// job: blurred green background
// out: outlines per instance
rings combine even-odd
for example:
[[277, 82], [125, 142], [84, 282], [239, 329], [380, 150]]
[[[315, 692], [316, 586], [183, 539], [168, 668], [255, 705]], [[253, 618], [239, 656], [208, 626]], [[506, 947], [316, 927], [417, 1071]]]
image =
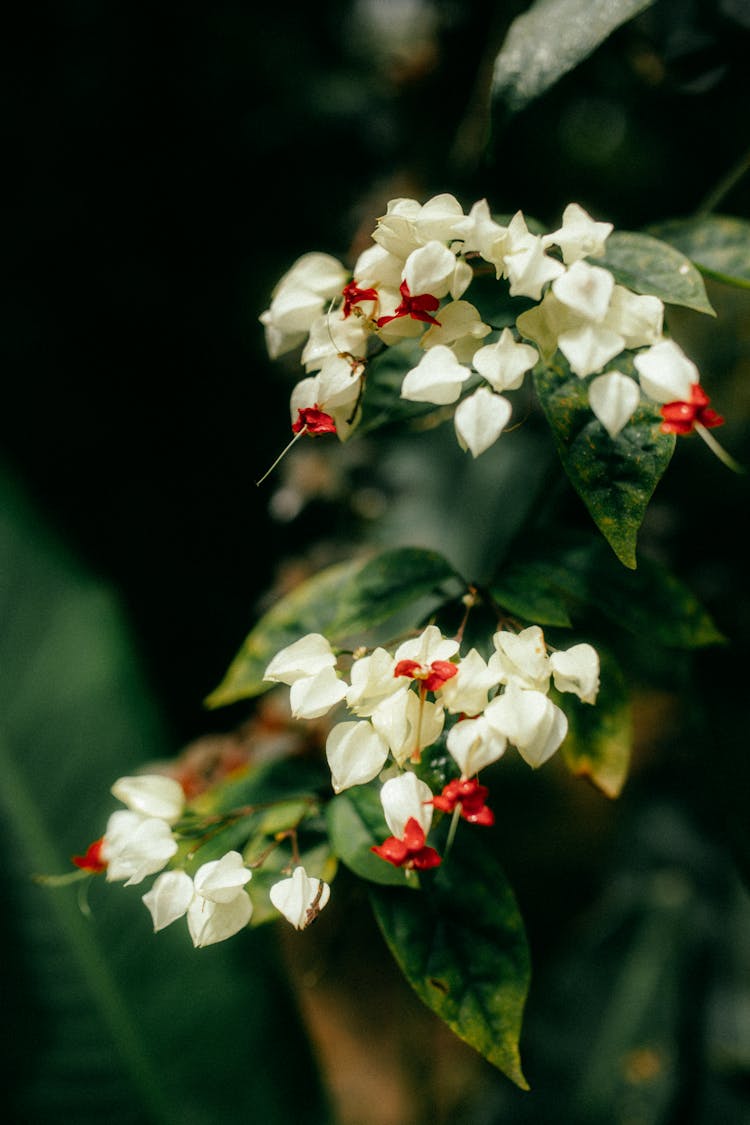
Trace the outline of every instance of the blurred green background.
[[[1, 314], [7, 401], [0, 420], [3, 469], [3, 807], [11, 894], [3, 937], [7, 978], [6, 1096], [18, 1122], [303, 1121], [370, 1123], [617, 1122], [648, 1125], [739, 1123], [750, 1113], [750, 975], [746, 892], [748, 767], [744, 676], [750, 617], [742, 526], [748, 512], [748, 478], [732, 476], [696, 441], [682, 443], [648, 514], [641, 548], [672, 567], [701, 597], [730, 643], [689, 660], [674, 653], [631, 653], [637, 689], [635, 773], [616, 807], [557, 772], [511, 780], [501, 833], [502, 855], [526, 916], [536, 971], [523, 1047], [533, 1094], [523, 1095], [439, 1035], [392, 973], [371, 927], [334, 911], [322, 934], [289, 951], [263, 932], [196, 955], [174, 934], [152, 942], [136, 896], [97, 894], [90, 923], [67, 892], [29, 886], [28, 871], [59, 869], [102, 828], [110, 780], [152, 757], [168, 757], [201, 734], [231, 730], [252, 712], [242, 705], [210, 713], [202, 705], [264, 605], [299, 577], [365, 543], [433, 545], [468, 572], [482, 573], [506, 547], [518, 489], [531, 487], [543, 436], [534, 428], [471, 465], [442, 431], [302, 447], [261, 490], [254, 483], [286, 441], [288, 395], [296, 369], [267, 361], [258, 317], [276, 280], [300, 253], [317, 248], [351, 261], [390, 197], [453, 191], [466, 206], [485, 195], [498, 213], [522, 209], [553, 228], [571, 199], [625, 230], [697, 212], [725, 186], [717, 210], [750, 219], [748, 156], [750, 12], [743, 0], [658, 2], [622, 28], [541, 98], [516, 115], [487, 108], [492, 64], [511, 22], [528, 4], [381, 0], [258, 9], [242, 3], [134, 6], [66, 1], [19, 11], [2, 47], [6, 152], [5, 283]], [[728, 423], [720, 438], [740, 461], [750, 462], [750, 293], [710, 284], [718, 322], [685, 313], [670, 319]], [[370, 982], [373, 1010], [319, 1025], [304, 995], [306, 958], [319, 977], [332, 960], [355, 996]], [[382, 1041], [395, 1025], [416, 1028], [396, 1061], [385, 1051], [356, 1049], [376, 1021]], [[297, 1015], [300, 1006], [326, 1070], [322, 1093]], [[559, 500], [572, 526], [585, 521], [576, 499]], [[352, 1014], [343, 984], [339, 1011]]]

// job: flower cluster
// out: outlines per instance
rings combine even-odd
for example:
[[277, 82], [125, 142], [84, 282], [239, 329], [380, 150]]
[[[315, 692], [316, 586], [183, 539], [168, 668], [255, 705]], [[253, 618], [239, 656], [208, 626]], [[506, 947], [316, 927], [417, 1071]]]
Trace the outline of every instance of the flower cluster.
[[[643, 396], [662, 405], [663, 431], [684, 434], [719, 426], [723, 420], [710, 407], [697, 370], [675, 342], [663, 336], [663, 301], [616, 283], [611, 271], [588, 260], [602, 257], [613, 225], [596, 221], [575, 202], [565, 207], [560, 228], [544, 235], [531, 232], [521, 210], [504, 226], [493, 218], [486, 200], [477, 201], [466, 214], [454, 196], [443, 193], [422, 204], [412, 199], [392, 199], [350, 274], [333, 256], [310, 252], [296, 261], [275, 288], [269, 308], [260, 317], [272, 359], [301, 346], [301, 361], [306, 373], [290, 396], [294, 435], [335, 432], [345, 440], [358, 422], [368, 359], [379, 348], [417, 337], [424, 356], [405, 374], [400, 396], [410, 401], [444, 406], [456, 403], [454, 421], [458, 443], [477, 457], [497, 440], [511, 419], [512, 405], [505, 393], [520, 388], [527, 372], [559, 351], [580, 379], [595, 375], [588, 388], [590, 408], [613, 440], [633, 416]], [[464, 296], [477, 272], [491, 272], [507, 282], [509, 295], [538, 302], [517, 317], [514, 327], [493, 328]], [[608, 366], [626, 351], [633, 352], [638, 379]]]
[[[420, 635], [399, 645], [393, 653], [383, 647], [353, 657], [347, 681], [337, 670], [337, 658], [325, 636], [310, 633], [277, 654], [266, 669], [265, 680], [289, 685], [292, 714], [299, 719], [319, 718], [344, 701], [352, 717], [333, 725], [327, 738], [326, 754], [335, 793], [386, 776], [381, 792], [384, 817], [393, 835], [375, 850], [385, 860], [404, 867], [434, 867], [441, 859], [426, 843], [434, 809], [454, 813], [473, 824], [490, 825], [494, 818], [486, 805], [487, 789], [476, 780], [479, 771], [501, 758], [510, 744], [531, 767], [538, 768], [555, 753], [568, 733], [566, 713], [549, 698], [550, 688], [573, 693], [586, 703], [595, 703], [599, 685], [599, 658], [592, 646], [584, 643], [550, 653], [539, 625], [516, 632], [504, 627], [492, 635], [492, 652], [486, 660], [475, 647], [461, 657], [459, 640], [444, 637], [437, 627], [429, 624]], [[425, 749], [437, 742], [446, 730], [446, 747], [461, 773], [435, 795], [414, 771]]]
[[[141, 884], [146, 877], [159, 873], [150, 890], [142, 898], [152, 917], [155, 933], [185, 916], [194, 947], [199, 948], [230, 938], [250, 922], [254, 906], [246, 888], [253, 875], [238, 851], [231, 850], [219, 858], [200, 865], [191, 876], [187, 869], [189, 854], [181, 864], [164, 870], [181, 850], [182, 834], [180, 824], [186, 807], [182, 786], [171, 777], [147, 774], [118, 779], [110, 791], [127, 807], [111, 814], [103, 836], [90, 845], [85, 854], [72, 857], [72, 863], [89, 874], [106, 873], [107, 882], [124, 881], [126, 886]], [[298, 929], [306, 927], [326, 904], [331, 890], [325, 882], [310, 877], [299, 864], [289, 877], [272, 884], [269, 894], [272, 905]]]

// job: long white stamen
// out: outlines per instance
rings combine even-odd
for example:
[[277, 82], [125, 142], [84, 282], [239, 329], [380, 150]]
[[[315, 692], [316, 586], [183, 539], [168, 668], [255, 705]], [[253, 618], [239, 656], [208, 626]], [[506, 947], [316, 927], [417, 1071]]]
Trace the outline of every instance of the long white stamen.
[[261, 478], [255, 482], [257, 487], [261, 485], [273, 471], [300, 437], [307, 433], [307, 428], [306, 426], [298, 431]]
[[739, 474], [744, 474], [747, 470], [727, 452], [703, 424], [696, 422], [694, 426], [695, 430], [719, 459], [724, 464], [733, 471]]

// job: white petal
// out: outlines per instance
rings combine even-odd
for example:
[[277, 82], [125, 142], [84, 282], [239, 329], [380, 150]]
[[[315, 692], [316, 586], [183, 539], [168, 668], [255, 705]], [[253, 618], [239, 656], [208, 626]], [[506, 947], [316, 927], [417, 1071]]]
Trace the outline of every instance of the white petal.
[[493, 392], [486, 387], [480, 387], [474, 394], [465, 399], [457, 406], [454, 417], [454, 424], [459, 443], [463, 449], [468, 449], [475, 458], [492, 445], [497, 440], [510, 419], [512, 412], [511, 403], [504, 397]]
[[568, 727], [566, 715], [549, 700], [547, 696], [539, 691], [523, 689], [510, 684], [502, 695], [493, 699], [483, 715], [498, 732], [503, 733], [530, 766], [537, 768], [551, 757], [564, 740]]
[[550, 657], [550, 664], [555, 685], [559, 691], [575, 693], [583, 702], [594, 704], [598, 692], [600, 669], [599, 657], [595, 649], [589, 644], [583, 643], [572, 646], [569, 650], [554, 652]]
[[194, 883], [196, 893], [204, 898], [216, 903], [229, 903], [241, 892], [243, 887], [252, 877], [252, 872], [245, 867], [240, 853], [236, 851], [229, 851], [221, 859], [204, 863], [195, 874]]
[[410, 254], [404, 266], [403, 277], [407, 284], [412, 297], [429, 294], [439, 298], [447, 295], [453, 281], [456, 268], [456, 257], [441, 242], [431, 241]]
[[691, 386], [700, 381], [698, 369], [673, 340], [664, 340], [635, 356], [633, 363], [639, 373], [641, 387], [645, 393], [658, 402], [663, 403], [689, 401], [691, 394]]
[[624, 349], [624, 339], [616, 333], [599, 325], [586, 324], [579, 327], [570, 329], [562, 333], [558, 339], [558, 346], [568, 361], [572, 371], [581, 378], [598, 371], [608, 362]]
[[107, 864], [106, 881], [126, 880], [125, 885], [136, 885], [149, 875], [160, 871], [178, 850], [178, 846], [166, 821], [156, 818], [144, 818], [138, 814], [123, 812], [121, 816], [137, 817], [138, 823], [132, 822], [132, 831], [114, 833], [111, 837], [105, 832], [105, 854]]
[[218, 902], [209, 900], [196, 895], [188, 909], [187, 918], [189, 931], [195, 947], [202, 948], [233, 936], [246, 926], [252, 917], [253, 905], [248, 894], [242, 890], [229, 902]]
[[448, 734], [447, 745], [449, 752], [459, 766], [464, 777], [472, 777], [482, 769], [499, 759], [505, 752], [507, 741], [506, 736], [492, 727], [485, 717], [481, 715], [477, 718], [463, 719], [456, 723]]
[[640, 399], [639, 385], [632, 379], [617, 371], [611, 371], [595, 378], [589, 386], [589, 403], [593, 412], [614, 440], [630, 419], [638, 406]]
[[556, 297], [575, 312], [589, 320], [596, 322], [601, 321], [607, 312], [614, 288], [614, 278], [608, 270], [591, 265], [581, 260], [574, 263], [567, 271], [552, 282], [552, 289]]
[[124, 777], [117, 780], [110, 789], [111, 793], [131, 810], [147, 817], [155, 817], [166, 821], [171, 824], [177, 821], [181, 815], [185, 804], [184, 793], [179, 783], [175, 779], [161, 775], [137, 775], [132, 777]]
[[192, 879], [182, 870], [163, 872], [155, 881], [150, 891], [141, 897], [151, 914], [156, 933], [184, 915], [187, 911], [193, 898], [194, 890]]
[[432, 792], [429, 786], [409, 770], [399, 776], [386, 781], [381, 789], [380, 798], [388, 828], [395, 837], [402, 838], [406, 824], [413, 817], [422, 827], [426, 835], [429, 830], [433, 817]]
[[626, 348], [632, 349], [658, 343], [662, 337], [664, 308], [663, 301], [652, 295], [636, 294], [623, 286], [615, 285], [608, 311], [602, 324], [624, 337]]
[[292, 685], [298, 679], [313, 676], [327, 667], [334, 667], [336, 659], [326, 638], [319, 634], [313, 633], [305, 636], [278, 652], [266, 669], [264, 679], [268, 681], [281, 682]]
[[538, 301], [541, 297], [544, 285], [563, 273], [565, 268], [560, 262], [545, 255], [540, 237], [528, 236], [528, 241], [519, 249], [504, 256], [505, 269], [510, 282], [509, 296], [526, 296]]
[[348, 685], [337, 676], [334, 668], [325, 668], [315, 676], [299, 679], [291, 686], [290, 695], [291, 713], [294, 718], [303, 719], [312, 719], [322, 717], [346, 696]]
[[401, 685], [400, 678], [394, 677], [395, 659], [385, 649], [378, 647], [371, 654], [353, 662], [350, 673], [351, 685], [346, 694], [347, 705], [354, 713], [360, 716], [369, 715], [377, 704], [398, 690]]
[[455, 402], [460, 395], [462, 385], [469, 377], [471, 373], [469, 369], [459, 363], [451, 349], [443, 345], [438, 345], [428, 350], [418, 365], [407, 373], [402, 384], [401, 397], [410, 401], [425, 402], [441, 405]]
[[364, 784], [375, 778], [382, 768], [388, 756], [388, 745], [368, 721], [363, 720], [339, 723], [330, 730], [326, 743], [326, 756], [332, 775], [332, 787], [336, 793], [355, 785]]
[[522, 687], [546, 692], [549, 686], [550, 668], [543, 631], [539, 626], [529, 626], [516, 635], [508, 630], [500, 630], [492, 637], [496, 652], [490, 659], [489, 668], [497, 673], [499, 683], [514, 683]]
[[544, 237], [545, 245], [555, 243], [561, 248], [564, 262], [570, 264], [585, 256], [602, 257], [605, 251], [605, 241], [614, 228], [611, 223], [597, 222], [577, 203], [570, 203], [564, 210], [562, 228]]
[[404, 642], [396, 649], [394, 659], [396, 663], [403, 660], [414, 660], [421, 664], [428, 664], [436, 660], [448, 660], [459, 650], [459, 642], [449, 638], [444, 638], [438, 626], [431, 625], [426, 627], [418, 637]]
[[459, 661], [457, 674], [447, 681], [440, 690], [440, 698], [445, 707], [453, 714], [463, 713], [468, 716], [473, 716], [482, 712], [487, 704], [489, 690], [499, 683], [497, 675], [489, 669], [486, 663], [476, 649], [472, 649]]
[[455, 300], [442, 307], [439, 314], [440, 326], [432, 325], [422, 337], [421, 346], [427, 350], [440, 344], [451, 345], [468, 337], [478, 341], [491, 332], [491, 328], [482, 322], [478, 310], [469, 301]]
[[510, 329], [506, 327], [496, 343], [484, 346], [473, 355], [472, 364], [476, 371], [484, 377], [496, 391], [515, 389], [521, 386], [525, 373], [533, 368], [539, 357], [537, 350], [529, 345], [516, 342]]
[[269, 894], [270, 900], [274, 907], [297, 929], [304, 929], [325, 906], [330, 898], [330, 886], [316, 878], [309, 877], [303, 867], [297, 866], [291, 877], [274, 884], [270, 887]]

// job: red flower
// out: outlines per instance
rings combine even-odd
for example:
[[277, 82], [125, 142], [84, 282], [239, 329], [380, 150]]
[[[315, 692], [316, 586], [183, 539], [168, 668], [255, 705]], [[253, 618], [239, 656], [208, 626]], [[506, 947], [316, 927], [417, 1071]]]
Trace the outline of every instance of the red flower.
[[428, 665], [422, 665], [416, 660], [406, 659], [398, 662], [394, 670], [394, 677], [405, 676], [421, 681], [421, 690], [435, 692], [448, 680], [455, 676], [458, 670], [456, 665], [449, 661], [437, 660]]
[[691, 394], [690, 401], [677, 401], [665, 404], [661, 409], [663, 420], [661, 427], [662, 432], [683, 435], [691, 434], [697, 424], [701, 425], [707, 428], [714, 428], [723, 424], [725, 419], [708, 406], [710, 400], [700, 384], [696, 383], [691, 386]]
[[430, 294], [424, 294], [412, 296], [409, 291], [408, 283], [404, 280], [399, 287], [402, 298], [393, 315], [383, 316], [376, 321], [377, 327], [381, 328], [396, 319], [408, 316], [413, 319], [435, 325], [440, 327], [440, 322], [430, 315], [439, 308], [439, 299]]
[[303, 430], [312, 435], [317, 435], [336, 432], [336, 425], [334, 419], [328, 414], [323, 411], [316, 405], [315, 407], [299, 408], [297, 421], [292, 424], [292, 429], [295, 434]]
[[87, 849], [85, 854], [71, 857], [72, 863], [78, 867], [93, 874], [98, 874], [106, 870], [107, 862], [102, 856], [102, 850], [104, 839], [103, 837], [91, 843]]
[[346, 319], [351, 313], [353, 306], [363, 301], [378, 301], [378, 295], [377, 290], [373, 288], [362, 289], [357, 286], [356, 282], [353, 280], [345, 286], [342, 292], [344, 299], [342, 310], [343, 316]]
[[403, 840], [393, 836], [386, 839], [382, 845], [372, 846], [370, 850], [383, 859], [397, 867], [403, 867], [411, 869], [428, 869], [441, 865], [442, 859], [435, 849], [425, 845], [425, 832], [415, 817], [410, 817], [405, 826]]
[[432, 805], [442, 811], [452, 813], [456, 807], [460, 808], [461, 817], [471, 823], [486, 826], [494, 825], [494, 813], [485, 803], [489, 790], [484, 786], [480, 785], [477, 778], [471, 779], [455, 779], [445, 785], [441, 794], [433, 798]]

